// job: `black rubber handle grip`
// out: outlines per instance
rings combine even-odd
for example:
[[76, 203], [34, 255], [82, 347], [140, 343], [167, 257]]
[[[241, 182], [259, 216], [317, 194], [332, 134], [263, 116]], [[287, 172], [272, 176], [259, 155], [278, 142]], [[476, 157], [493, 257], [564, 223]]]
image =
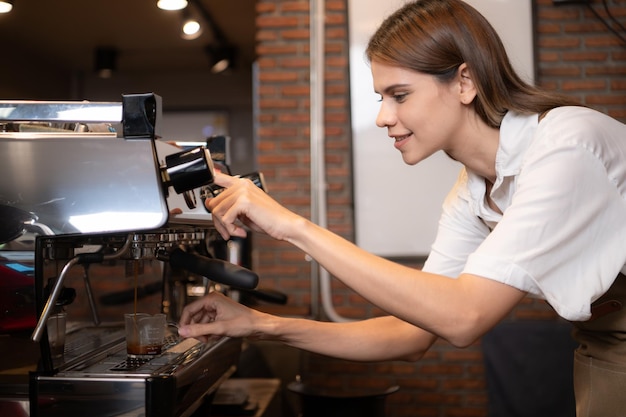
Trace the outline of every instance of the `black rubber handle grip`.
[[287, 295], [281, 292], [275, 290], [269, 289], [256, 289], [254, 290], [242, 290], [242, 293], [262, 301], [280, 305], [286, 305], [288, 300]]
[[170, 253], [170, 263], [173, 267], [185, 269], [192, 272], [205, 277], [215, 282], [227, 285], [236, 288], [248, 290], [255, 289], [258, 284], [259, 278], [257, 274], [245, 268], [235, 264], [218, 259], [205, 257], [198, 255], [188, 253], [178, 248]]

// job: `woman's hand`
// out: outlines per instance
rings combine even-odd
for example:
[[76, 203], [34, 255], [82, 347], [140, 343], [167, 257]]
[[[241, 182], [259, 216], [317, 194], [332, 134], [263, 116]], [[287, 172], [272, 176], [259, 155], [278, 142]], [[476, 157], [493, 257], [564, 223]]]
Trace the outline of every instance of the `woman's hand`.
[[218, 292], [211, 292], [210, 294], [185, 306], [180, 320], [178, 332], [180, 336], [188, 338], [193, 337], [205, 343], [213, 337], [219, 336], [259, 338], [262, 336], [257, 328], [265, 314], [249, 308]]
[[289, 236], [291, 230], [301, 217], [283, 207], [257, 186], [251, 180], [226, 175], [221, 173], [216, 173], [214, 183], [226, 188], [216, 197], [207, 199], [204, 204], [212, 214], [215, 227], [223, 238], [227, 240], [232, 236], [245, 237], [246, 232], [242, 224], [254, 231], [261, 231], [279, 240], [286, 240]]

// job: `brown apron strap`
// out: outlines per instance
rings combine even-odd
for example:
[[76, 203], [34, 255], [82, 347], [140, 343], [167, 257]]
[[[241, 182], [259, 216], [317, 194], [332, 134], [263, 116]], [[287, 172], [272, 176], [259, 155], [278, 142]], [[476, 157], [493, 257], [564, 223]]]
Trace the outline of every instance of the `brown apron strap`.
[[[589, 321], [594, 321], [608, 314], [620, 311], [626, 303], [626, 276], [620, 272], [607, 292], [595, 302], [591, 306], [591, 312], [592, 316]], [[621, 330], [626, 330], [625, 328]]]
[[592, 321], [611, 313], [619, 311], [623, 308], [622, 303], [618, 300], [613, 299], [597, 304], [594, 303], [591, 307], [591, 317], [589, 321]]

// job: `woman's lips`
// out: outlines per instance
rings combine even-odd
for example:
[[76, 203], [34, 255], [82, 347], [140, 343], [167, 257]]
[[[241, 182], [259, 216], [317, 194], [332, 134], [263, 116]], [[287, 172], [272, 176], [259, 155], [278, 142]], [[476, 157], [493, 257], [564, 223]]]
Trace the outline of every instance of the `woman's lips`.
[[412, 134], [405, 134], [407, 135], [396, 136], [392, 136], [392, 137], [394, 140], [394, 146], [399, 149], [400, 148], [401, 148], [403, 144], [407, 141]]

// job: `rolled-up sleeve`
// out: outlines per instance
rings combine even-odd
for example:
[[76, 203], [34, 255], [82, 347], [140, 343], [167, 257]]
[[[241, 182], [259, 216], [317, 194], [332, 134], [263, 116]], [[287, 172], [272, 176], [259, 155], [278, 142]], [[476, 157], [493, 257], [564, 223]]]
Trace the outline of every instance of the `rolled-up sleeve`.
[[469, 255], [474, 252], [489, 234], [489, 229], [472, 211], [466, 190], [467, 176], [464, 170], [460, 175], [455, 185], [444, 201], [436, 238], [429, 255], [422, 269], [427, 272], [435, 273], [455, 278], [463, 271]]

